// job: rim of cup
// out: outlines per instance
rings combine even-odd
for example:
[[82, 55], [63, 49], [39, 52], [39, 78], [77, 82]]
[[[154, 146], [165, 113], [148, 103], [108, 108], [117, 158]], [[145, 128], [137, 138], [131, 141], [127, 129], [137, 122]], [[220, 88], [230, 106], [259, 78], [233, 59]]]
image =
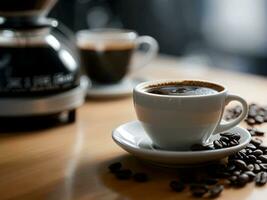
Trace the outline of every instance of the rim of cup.
[[[134, 92], [139, 93], [146, 96], [151, 96], [165, 98], [203, 98], [212, 96], [216, 96], [220, 94], [226, 93], [228, 91], [226, 87], [218, 83], [205, 80], [193, 79], [162, 79], [158, 80], [155, 80], [143, 82], [139, 84], [134, 88]], [[181, 83], [187, 81], [188, 81], [211, 85], [222, 89], [219, 91], [215, 89], [218, 92], [213, 94], [197, 95], [188, 95], [182, 96], [176, 95], [178, 96], [172, 95], [166, 95], [150, 93], [145, 90], [149, 88], [150, 87], [156, 87], [162, 85], [174, 83]]]
[[96, 28], [98, 29], [82, 30], [78, 31], [76, 35], [77, 35], [77, 39], [85, 39], [102, 40], [132, 40], [136, 39], [138, 35], [135, 31], [127, 29], [106, 28], [105, 28]]

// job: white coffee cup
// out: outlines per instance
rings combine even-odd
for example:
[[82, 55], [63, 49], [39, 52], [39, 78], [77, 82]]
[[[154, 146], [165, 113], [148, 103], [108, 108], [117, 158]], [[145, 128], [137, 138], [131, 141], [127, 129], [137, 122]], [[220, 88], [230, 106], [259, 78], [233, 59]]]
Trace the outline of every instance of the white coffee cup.
[[[180, 96], [176, 95], [165, 95], [149, 93], [147, 90], [154, 87], [171, 84], [183, 84], [187, 81], [171, 80], [157, 80], [142, 83], [136, 86], [133, 92], [133, 97], [135, 109], [138, 119], [141, 123], [147, 134], [151, 139], [155, 146], [163, 149], [172, 150], [182, 150], [189, 149], [192, 144], [207, 144], [211, 135], [226, 131], [237, 125], [246, 117], [248, 110], [247, 102], [239, 96], [230, 94], [224, 86], [218, 84], [205, 81], [191, 80], [187, 80], [188, 83], [193, 83], [196, 85], [216, 89], [215, 94], [191, 95]], [[241, 103], [242, 107], [242, 112], [239, 117], [229, 122], [222, 123], [222, 118], [225, 107], [230, 101], [237, 101]]]

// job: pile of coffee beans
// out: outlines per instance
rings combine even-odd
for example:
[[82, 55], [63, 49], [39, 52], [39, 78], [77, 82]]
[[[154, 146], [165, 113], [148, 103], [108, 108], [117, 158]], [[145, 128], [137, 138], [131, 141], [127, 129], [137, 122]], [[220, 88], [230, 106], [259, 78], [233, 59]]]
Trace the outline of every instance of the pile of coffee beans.
[[[267, 122], [267, 106], [261, 106], [254, 103], [253, 103], [249, 105], [249, 109], [247, 118], [244, 120], [246, 121], [248, 125], [253, 126], [257, 124], [261, 124], [265, 122]], [[230, 120], [235, 118], [239, 116], [241, 114], [242, 110], [243, 109], [239, 106], [236, 106], [232, 108], [227, 110], [225, 117], [226, 120]]]
[[240, 134], [236, 133], [226, 132], [220, 134], [220, 138], [218, 140], [214, 140], [213, 143], [213, 145], [207, 145], [195, 144], [191, 146], [191, 150], [194, 151], [209, 150], [220, 149], [235, 146], [239, 144]]
[[117, 162], [112, 164], [108, 167], [110, 172], [115, 175], [115, 177], [119, 180], [128, 180], [132, 178], [133, 178], [134, 181], [139, 182], [146, 182], [148, 181], [148, 177], [146, 173], [143, 172], [139, 172], [133, 173], [132, 170], [128, 169], [123, 169], [122, 164], [119, 162]]

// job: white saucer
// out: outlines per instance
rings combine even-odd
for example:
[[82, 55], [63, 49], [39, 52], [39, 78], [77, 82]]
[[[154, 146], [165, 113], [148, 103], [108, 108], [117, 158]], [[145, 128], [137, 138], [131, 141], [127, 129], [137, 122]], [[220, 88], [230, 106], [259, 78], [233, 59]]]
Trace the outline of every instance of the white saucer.
[[[121, 147], [128, 152], [137, 157], [150, 162], [157, 165], [169, 167], [173, 167], [181, 165], [197, 164], [209, 162], [221, 159], [241, 150], [249, 143], [251, 138], [250, 133], [246, 129], [239, 127], [235, 127], [227, 132], [239, 133], [241, 137], [239, 141], [239, 145], [231, 147], [221, 149], [200, 151], [175, 151], [161, 150], [153, 148], [151, 140], [149, 139], [139, 121], [133, 121], [124, 124], [120, 126], [113, 131], [112, 136], [113, 140]], [[219, 134], [212, 136], [211, 141], [218, 139]]]
[[125, 96], [133, 94], [132, 93], [133, 88], [138, 84], [146, 80], [139, 78], [141, 79], [135, 78], [134, 79], [128, 78], [124, 78], [123, 80], [118, 83], [114, 84], [104, 85], [102, 85], [94, 83], [92, 85], [88, 90], [87, 94], [89, 97], [106, 98], [118, 97]]

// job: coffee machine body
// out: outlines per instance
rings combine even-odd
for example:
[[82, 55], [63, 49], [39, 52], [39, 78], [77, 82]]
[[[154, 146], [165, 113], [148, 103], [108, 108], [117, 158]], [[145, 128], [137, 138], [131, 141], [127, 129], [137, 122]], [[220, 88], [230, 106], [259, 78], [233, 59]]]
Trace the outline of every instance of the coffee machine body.
[[0, 26], [0, 117], [12, 117], [48, 115], [60, 113], [68, 111], [70, 116], [68, 121], [75, 121], [75, 109], [83, 103], [88, 82], [80, 73], [80, 63], [79, 54], [76, 48], [76, 42], [70, 31], [63, 25], [54, 19], [49, 19], [45, 17], [48, 12], [57, 0], [29, 0], [25, 1], [17, 0], [1, 0], [0, 5], [0, 16], [2, 16]]

